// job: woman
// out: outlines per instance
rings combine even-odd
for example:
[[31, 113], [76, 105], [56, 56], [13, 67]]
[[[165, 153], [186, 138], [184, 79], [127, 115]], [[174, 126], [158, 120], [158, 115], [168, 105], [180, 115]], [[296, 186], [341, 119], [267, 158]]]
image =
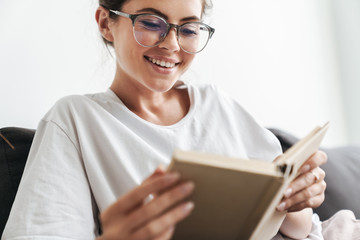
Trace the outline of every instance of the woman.
[[[166, 172], [158, 165], [168, 165], [174, 148], [208, 152], [236, 157], [261, 159], [271, 161], [281, 154], [280, 145], [274, 136], [263, 128], [234, 101], [212, 86], [195, 86], [178, 81], [183, 73], [188, 69], [196, 54], [204, 48], [214, 32], [212, 28], [200, 22], [208, 4], [202, 0], [139, 0], [117, 1], [100, 0], [100, 5], [96, 12], [96, 20], [103, 38], [109, 45], [113, 46], [116, 57], [116, 73], [110, 89], [104, 93], [82, 96], [71, 96], [61, 99], [40, 122], [12, 211], [2, 239], [13, 239], [22, 237], [36, 239], [129, 239], [170, 239], [177, 223], [187, 217], [195, 206], [183, 200], [193, 192], [195, 185], [191, 182], [181, 182], [179, 174]], [[288, 214], [280, 229], [281, 233], [292, 238], [305, 238], [312, 228], [312, 207], [317, 207], [323, 202], [325, 185], [324, 178], [325, 173], [318, 167], [326, 161], [326, 155], [318, 151], [304, 164], [301, 175], [292, 183], [278, 207], [279, 211], [289, 210]]]

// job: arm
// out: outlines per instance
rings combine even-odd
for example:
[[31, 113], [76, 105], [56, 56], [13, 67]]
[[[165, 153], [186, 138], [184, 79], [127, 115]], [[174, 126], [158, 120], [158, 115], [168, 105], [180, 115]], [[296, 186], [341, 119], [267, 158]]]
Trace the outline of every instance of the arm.
[[323, 164], [327, 161], [327, 157], [324, 152], [318, 151], [309, 158], [304, 164], [301, 169], [301, 174], [292, 182], [287, 190], [283, 199], [279, 205], [277, 210], [282, 211], [287, 210], [288, 213], [280, 229], [280, 232], [289, 237], [297, 239], [307, 237], [311, 230], [312, 224], [312, 208], [315, 208], [321, 205], [324, 200], [324, 194], [326, 186], [324, 179], [325, 173], [319, 166]]
[[312, 226], [312, 214], [313, 212], [311, 208], [307, 208], [300, 211], [287, 213], [286, 217], [280, 228], [280, 232], [285, 235], [292, 238], [297, 239], [301, 239], [306, 238], [311, 230]]
[[52, 236], [59, 239], [70, 239], [80, 235], [84, 239], [94, 239], [96, 226], [94, 221], [95, 213], [94, 204], [90, 187], [82, 159], [75, 142], [71, 140], [67, 134], [54, 122], [42, 120], [39, 124], [31, 148], [11, 212], [5, 229], [1, 239], [48, 239]]

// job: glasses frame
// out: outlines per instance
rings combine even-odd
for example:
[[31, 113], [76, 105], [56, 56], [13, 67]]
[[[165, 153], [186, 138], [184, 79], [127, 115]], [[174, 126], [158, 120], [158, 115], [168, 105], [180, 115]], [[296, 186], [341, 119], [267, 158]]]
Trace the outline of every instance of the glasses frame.
[[[213, 35], [215, 31], [215, 29], [204, 23], [200, 22], [187, 22], [183, 24], [179, 25], [169, 23], [163, 18], [157, 15], [153, 14], [144, 13], [138, 14], [130, 14], [126, 13], [116, 10], [112, 10], [110, 9], [109, 11], [119, 16], [125, 17], [130, 19], [132, 22], [133, 30], [133, 34], [135, 39], [138, 44], [144, 47], [153, 47], [157, 46], [163, 42], [172, 28], [176, 29], [177, 40], [180, 47], [184, 52], [191, 54], [195, 54], [200, 52], [206, 47], [209, 40]], [[141, 44], [136, 38], [134, 29], [136, 20], [141, 16], [153, 16], [161, 19], [165, 24], [166, 22], [167, 30], [164, 37], [156, 44], [152, 46], [149, 46]], [[208, 38], [205, 44], [201, 49], [196, 52], [190, 52], [184, 49], [183, 48], [180, 43], [179, 38], [180, 28], [184, 26], [185, 25], [190, 24], [193, 23], [199, 24], [203, 26], [207, 29], [209, 33]]]

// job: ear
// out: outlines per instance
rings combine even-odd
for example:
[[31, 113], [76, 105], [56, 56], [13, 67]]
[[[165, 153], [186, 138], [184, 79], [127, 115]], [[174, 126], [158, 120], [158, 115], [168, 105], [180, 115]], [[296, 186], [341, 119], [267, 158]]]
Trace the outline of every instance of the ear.
[[112, 42], [114, 41], [113, 36], [109, 25], [110, 25], [109, 11], [103, 7], [101, 6], [99, 6], [96, 11], [96, 16], [95, 14], [96, 21], [98, 25], [99, 30], [102, 35], [107, 41]]

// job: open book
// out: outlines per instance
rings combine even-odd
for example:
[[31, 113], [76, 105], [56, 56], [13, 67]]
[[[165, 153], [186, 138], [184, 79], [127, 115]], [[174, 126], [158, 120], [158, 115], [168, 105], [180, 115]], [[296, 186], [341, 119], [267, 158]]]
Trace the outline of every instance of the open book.
[[190, 216], [176, 226], [173, 239], [195, 239], [199, 240], [224, 239], [228, 240], [253, 239], [271, 239], [277, 232], [286, 214], [285, 212], [278, 212], [276, 208], [289, 184], [295, 179], [301, 166], [318, 148], [329, 126], [328, 123], [321, 127], [317, 127], [305, 137], [299, 141], [274, 162], [269, 162], [257, 160], [246, 160], [193, 152], [175, 151], [168, 171], [176, 170], [181, 173], [183, 179], [192, 180], [195, 184], [195, 191], [189, 198], [195, 203], [195, 207]]

